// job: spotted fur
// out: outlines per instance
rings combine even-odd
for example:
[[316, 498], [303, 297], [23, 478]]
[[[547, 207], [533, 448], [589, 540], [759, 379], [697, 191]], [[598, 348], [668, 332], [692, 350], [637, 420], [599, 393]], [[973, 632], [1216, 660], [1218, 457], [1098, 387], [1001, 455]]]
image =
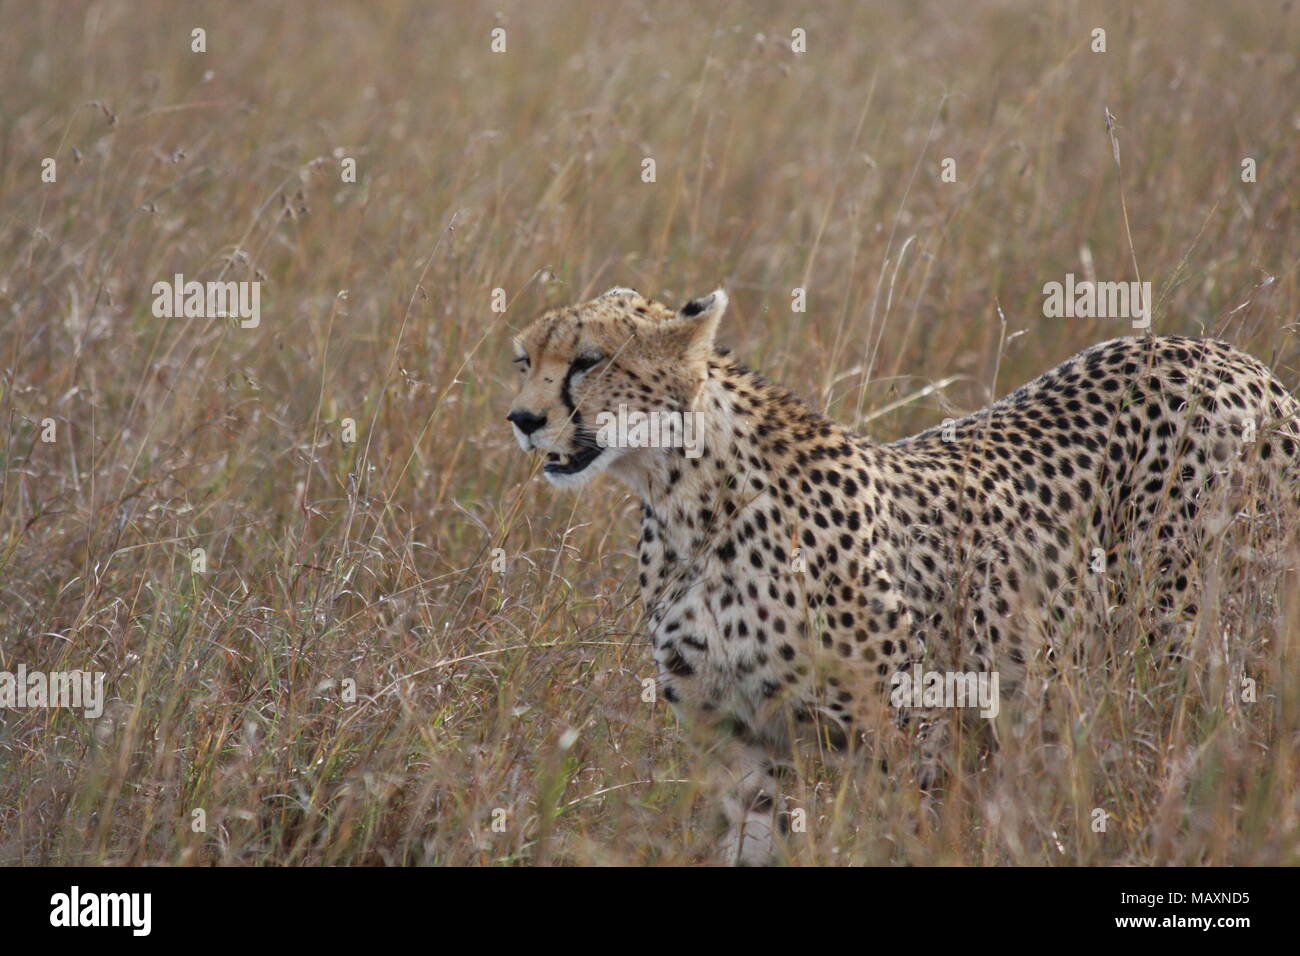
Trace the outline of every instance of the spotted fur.
[[[541, 316], [515, 340], [524, 380], [511, 415], [521, 446], [547, 451], [546, 477], [559, 486], [579, 486], [606, 469], [642, 497], [639, 580], [662, 693], [706, 742], [723, 735], [729, 860], [766, 861], [781, 800], [775, 774], [789, 748], [808, 738], [843, 745], [882, 720], [894, 674], [909, 667], [999, 673], [1004, 695], [1066, 652], [1087, 656], [1087, 636], [1125, 607], [1129, 588], [1159, 596], [1140, 623], [1158, 641], [1173, 623], [1195, 616], [1199, 562], [1209, 540], [1233, 522], [1267, 522], [1296, 497], [1300, 405], [1261, 363], [1226, 344], [1174, 336], [1121, 337], [1084, 350], [986, 409], [888, 445], [869, 439], [819, 414], [714, 347], [714, 334], [728, 300], [721, 289], [676, 311], [624, 288], [597, 299]], [[703, 425], [703, 454], [690, 459], [681, 448], [602, 448], [592, 432], [595, 415], [622, 404], [643, 411], [695, 411]], [[945, 722], [921, 716], [922, 751], [941, 764]]]

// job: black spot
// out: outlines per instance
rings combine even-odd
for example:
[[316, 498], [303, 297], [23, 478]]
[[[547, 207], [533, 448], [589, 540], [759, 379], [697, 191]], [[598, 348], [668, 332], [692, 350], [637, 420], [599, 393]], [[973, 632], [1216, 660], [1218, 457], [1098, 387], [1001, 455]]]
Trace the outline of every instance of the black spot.
[[673, 675], [681, 677], [689, 677], [694, 675], [694, 668], [688, 663], [685, 660], [677, 649], [671, 648], [665, 657], [664, 664], [665, 668]]
[[712, 299], [712, 296], [708, 296], [692, 300], [682, 307], [681, 312], [682, 316], [691, 317], [696, 316], [703, 312]]

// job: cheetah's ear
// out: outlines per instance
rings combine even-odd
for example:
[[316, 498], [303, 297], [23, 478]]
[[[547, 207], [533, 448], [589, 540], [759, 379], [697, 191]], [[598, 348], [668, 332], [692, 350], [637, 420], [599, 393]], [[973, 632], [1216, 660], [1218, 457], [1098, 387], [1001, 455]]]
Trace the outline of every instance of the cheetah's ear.
[[681, 331], [685, 339], [683, 351], [686, 357], [706, 361], [713, 350], [713, 343], [720, 320], [727, 307], [729, 300], [725, 291], [719, 288], [705, 296], [691, 300], [681, 307], [671, 323]]

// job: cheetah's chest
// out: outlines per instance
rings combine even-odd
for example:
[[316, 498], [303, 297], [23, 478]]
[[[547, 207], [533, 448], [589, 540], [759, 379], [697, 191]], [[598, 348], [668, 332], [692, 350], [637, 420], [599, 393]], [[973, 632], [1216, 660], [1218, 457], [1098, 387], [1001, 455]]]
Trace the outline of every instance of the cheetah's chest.
[[[746, 570], [737, 563], [738, 549], [724, 545], [705, 550], [692, 540], [675, 541], [662, 524], [649, 519], [644, 523], [639, 557], [643, 598], [653, 650], [666, 697], [676, 706], [739, 717], [747, 722], [757, 719], [766, 702], [774, 703], [802, 684], [811, 671], [801, 651], [802, 618], [806, 612], [801, 575], [760, 573], [760, 569]], [[756, 544], [765, 552], [777, 546], [774, 539]]]

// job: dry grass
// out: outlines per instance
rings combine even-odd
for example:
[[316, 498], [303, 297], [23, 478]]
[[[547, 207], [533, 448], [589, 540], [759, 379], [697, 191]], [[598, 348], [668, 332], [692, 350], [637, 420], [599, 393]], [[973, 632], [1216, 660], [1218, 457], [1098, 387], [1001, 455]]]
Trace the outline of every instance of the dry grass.
[[[1127, 332], [1125, 322], [1042, 318], [1042, 285], [1071, 273], [1154, 281], [1158, 331], [1218, 335], [1258, 355], [1296, 385], [1300, 237], [1296, 5], [1270, 2], [924, 4], [354, 3], [213, 5], [102, 2], [0, 4], [0, 409], [5, 429], [0, 506], [0, 668], [105, 670], [112, 703], [98, 722], [64, 710], [0, 712], [0, 863], [444, 864], [683, 863], [706, 858], [714, 838], [710, 807], [667, 705], [641, 702], [641, 680], [652, 675], [634, 584], [634, 500], [611, 480], [566, 497], [542, 483], [502, 422], [513, 384], [506, 338], [541, 309], [624, 283], [673, 301], [726, 283], [734, 304], [721, 336], [738, 354], [842, 420], [860, 421], [933, 380], [960, 379], [871, 420], [871, 434], [890, 440], [982, 404], [1089, 344]], [[1008, 737], [996, 762], [970, 759], [936, 819], [919, 818], [903, 760], [887, 776], [814, 767], [793, 796], [811, 820], [789, 854], [804, 863], [1249, 863], [1297, 861], [1300, 611], [1294, 574], [1240, 603], [1213, 594], [1189, 665], [1166, 673], [1132, 652], [1107, 670], [1076, 673], [1028, 738]], [[262, 326], [152, 316], [150, 285], [174, 275], [262, 281]], [[1241, 673], [1258, 680], [1258, 702], [1239, 703]], [[339, 156], [357, 158], [358, 182], [341, 183]], [[40, 183], [41, 158], [57, 158], [57, 183]], [[508, 52], [488, 50], [499, 10]], [[794, 286], [808, 288], [808, 313], [790, 312]], [[1118, 117], [1119, 168], [1102, 119]], [[190, 53], [192, 28], [207, 28], [207, 54]], [[1244, 156], [1258, 160], [1258, 183], [1239, 181]], [[1107, 53], [1088, 51], [1095, 26], [1108, 29]], [[192, 547], [206, 549], [208, 573], [190, 573]], [[790, 52], [794, 26], [808, 30], [808, 53]], [[1106, 834], [1089, 828], [1094, 807], [1112, 814]], [[958, 161], [955, 185], [937, 175], [946, 156]], [[641, 182], [642, 158], [656, 158], [657, 183]], [[358, 442], [340, 441], [342, 419], [356, 419]], [[505, 315], [490, 310], [494, 287], [510, 298]], [[57, 420], [57, 442], [39, 440], [44, 418]]]

